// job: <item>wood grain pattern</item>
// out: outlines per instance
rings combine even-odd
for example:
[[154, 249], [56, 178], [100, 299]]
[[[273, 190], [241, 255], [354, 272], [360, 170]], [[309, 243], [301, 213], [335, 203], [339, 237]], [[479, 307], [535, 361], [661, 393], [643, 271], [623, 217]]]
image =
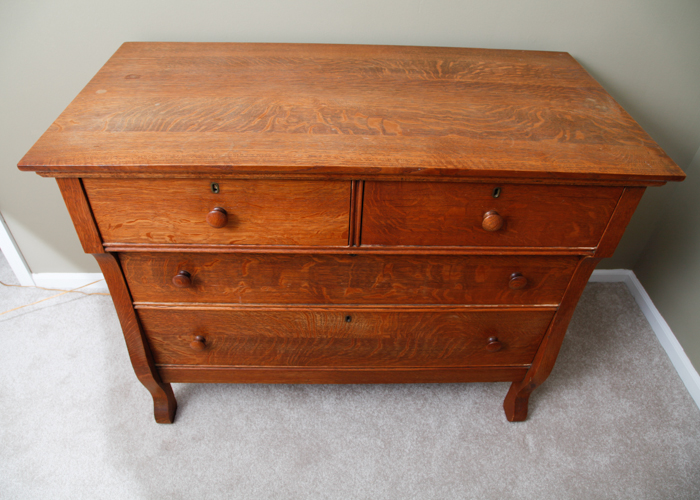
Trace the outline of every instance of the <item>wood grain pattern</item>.
[[[157, 364], [245, 365], [264, 366], [360, 366], [407, 367], [529, 365], [553, 315], [553, 311], [488, 311], [452, 313], [426, 311], [420, 312], [366, 311], [349, 307], [325, 312], [302, 309], [283, 311], [209, 311], [181, 311], [170, 309], [139, 309], [138, 313], [148, 337]], [[194, 352], [189, 345], [196, 334], [206, 338], [206, 350]], [[487, 340], [495, 334], [502, 343], [503, 349], [494, 353], [486, 350]]]
[[154, 362], [151, 350], [132, 305], [128, 289], [118, 262], [113, 254], [105, 253], [94, 254], [108, 285], [122, 329], [133, 368], [139, 380], [151, 394], [154, 404], [154, 415], [157, 423], [173, 423], [177, 408], [177, 404], [170, 384], [162, 382]]
[[60, 178], [56, 180], [67, 208], [80, 240], [82, 246], [85, 253], [103, 253], [104, 251], [100, 235], [80, 180], [76, 178]]
[[[558, 304], [578, 261], [578, 257], [559, 257], [423, 256], [329, 255], [197, 254], [124, 253], [119, 256], [134, 300], [138, 302], [189, 302], [310, 304]], [[173, 286], [172, 277], [183, 271], [189, 272], [192, 284], [185, 289]], [[509, 286], [512, 274], [518, 272], [526, 276], [528, 285], [516, 291]]]
[[[153, 181], [145, 179], [85, 179], [84, 184], [101, 233], [106, 242], [135, 243], [200, 243], [225, 245], [236, 244], [311, 245], [348, 246], [350, 182], [319, 181], [247, 180], [220, 182], [220, 193], [212, 194], [209, 179], [162, 179]], [[225, 209], [228, 214], [228, 224], [221, 228], [211, 227], [207, 222], [207, 214], [216, 206]]]
[[159, 370], [164, 381], [171, 383], [249, 383], [326, 384], [450, 383], [483, 382], [504, 382], [522, 379], [527, 371], [524, 367], [484, 367], [392, 368], [381, 367], [365, 368], [335, 367], [331, 368], [301, 367], [267, 367], [233, 366], [160, 365]]
[[[517, 246], [561, 246], [596, 247], [622, 192], [621, 187], [588, 187], [451, 183], [379, 182], [365, 182], [362, 240], [364, 245], [479, 245], [508, 247]], [[505, 219], [503, 227], [496, 231], [486, 231], [482, 228], [483, 214], [495, 210]], [[496, 187], [501, 187], [501, 195], [495, 199], [492, 194]]]
[[136, 375], [152, 394], [157, 422], [172, 422], [177, 407], [169, 382], [374, 383], [512, 381], [503, 406], [509, 421], [525, 420], [530, 395], [550, 374], [577, 301], [599, 257], [611, 256], [646, 187], [684, 178], [683, 172], [585, 70], [567, 53], [424, 47], [258, 44], [125, 43], [18, 164], [20, 169], [56, 177], [85, 251], [95, 254], [110, 287]]
[[441, 48], [310, 45], [195, 44], [129, 44], [123, 45], [22, 160], [19, 168], [45, 172], [139, 172], [147, 165], [150, 172], [219, 172], [241, 167], [262, 170], [273, 167], [290, 174], [310, 168], [337, 173], [359, 168], [397, 174], [474, 176], [487, 169], [494, 176], [540, 177], [569, 176], [583, 178], [679, 180], [684, 174], [596, 81], [569, 55], [564, 53]]

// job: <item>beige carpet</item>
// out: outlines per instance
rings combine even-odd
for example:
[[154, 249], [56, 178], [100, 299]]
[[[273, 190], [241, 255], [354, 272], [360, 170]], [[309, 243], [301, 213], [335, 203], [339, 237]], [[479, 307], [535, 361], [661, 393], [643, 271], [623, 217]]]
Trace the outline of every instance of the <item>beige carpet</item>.
[[[165, 426], [154, 423], [150, 396], [133, 374], [110, 297], [66, 295], [0, 316], [0, 499], [276, 499], [700, 499], [700, 414], [626, 288], [620, 284], [589, 284], [574, 317], [557, 364], [549, 380], [532, 395], [529, 420], [516, 424], [506, 422], [501, 405], [509, 384], [357, 386], [174, 385], [180, 407], [175, 425]], [[0, 312], [56, 294], [48, 291], [0, 287]], [[0, 280], [15, 282], [4, 258], [0, 258]]]

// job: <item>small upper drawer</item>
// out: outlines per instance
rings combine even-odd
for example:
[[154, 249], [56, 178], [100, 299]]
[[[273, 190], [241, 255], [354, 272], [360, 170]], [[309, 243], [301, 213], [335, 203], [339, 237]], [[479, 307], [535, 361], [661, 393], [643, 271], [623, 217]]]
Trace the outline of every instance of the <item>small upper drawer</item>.
[[83, 179], [84, 185], [103, 241], [110, 243], [194, 244], [230, 245], [234, 244], [340, 246], [348, 245], [350, 182], [336, 181], [234, 180], [217, 181], [217, 189], [212, 187], [212, 181], [204, 179]]
[[567, 186], [557, 185], [479, 184], [444, 182], [365, 182], [362, 233], [362, 245], [475, 246], [561, 247], [596, 247], [607, 225], [623, 189], [616, 187]]

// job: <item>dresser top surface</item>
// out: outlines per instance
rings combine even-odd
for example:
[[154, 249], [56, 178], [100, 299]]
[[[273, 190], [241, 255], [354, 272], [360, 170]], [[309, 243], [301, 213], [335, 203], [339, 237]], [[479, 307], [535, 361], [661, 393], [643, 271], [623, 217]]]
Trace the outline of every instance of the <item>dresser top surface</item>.
[[18, 164], [21, 169], [52, 175], [167, 175], [180, 174], [303, 175], [386, 175], [410, 177], [479, 177], [629, 181], [644, 183], [683, 179], [683, 172], [589, 74], [568, 53], [427, 47], [208, 43], [124, 43]]

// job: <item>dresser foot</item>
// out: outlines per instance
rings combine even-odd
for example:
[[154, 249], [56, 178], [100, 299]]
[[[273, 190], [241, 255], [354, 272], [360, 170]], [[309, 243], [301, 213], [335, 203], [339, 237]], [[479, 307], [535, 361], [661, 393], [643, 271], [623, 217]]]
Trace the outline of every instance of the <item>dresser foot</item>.
[[513, 422], [526, 420], [528, 409], [528, 401], [534, 387], [530, 387], [530, 385], [525, 385], [521, 382], [513, 382], [507, 394], [503, 404], [507, 420]]
[[118, 260], [114, 254], [108, 253], [95, 253], [94, 256], [99, 264], [109, 288], [122, 329], [133, 368], [139, 380], [151, 394], [154, 402], [154, 412], [156, 423], [173, 423], [177, 405], [170, 383], [163, 383], [154, 362], [146, 337], [133, 308], [131, 297]]
[[154, 403], [154, 414], [156, 422], [162, 424], [169, 424], [174, 422], [174, 419], [177, 408], [177, 402], [170, 384], [162, 383], [157, 384], [155, 391], [149, 387]]

